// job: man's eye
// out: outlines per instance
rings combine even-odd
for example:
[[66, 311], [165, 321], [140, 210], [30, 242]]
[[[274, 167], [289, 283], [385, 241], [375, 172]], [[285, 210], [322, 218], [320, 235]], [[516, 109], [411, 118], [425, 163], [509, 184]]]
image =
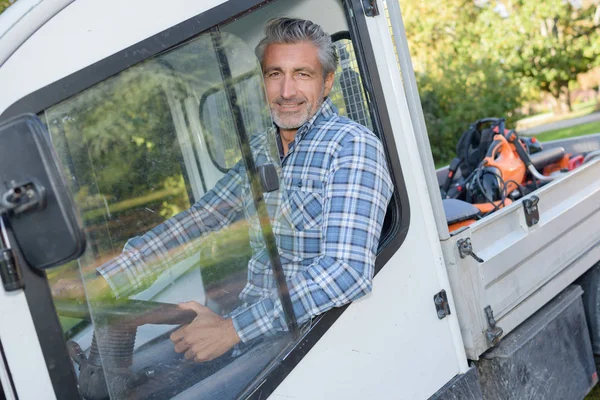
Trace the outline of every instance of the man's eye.
[[299, 72], [298, 75], [299, 77], [304, 78], [309, 78], [310, 76], [309, 74], [301, 72]]
[[268, 79], [269, 78], [275, 78], [281, 75], [280, 74], [280, 73], [276, 71], [274, 71], [267, 74]]

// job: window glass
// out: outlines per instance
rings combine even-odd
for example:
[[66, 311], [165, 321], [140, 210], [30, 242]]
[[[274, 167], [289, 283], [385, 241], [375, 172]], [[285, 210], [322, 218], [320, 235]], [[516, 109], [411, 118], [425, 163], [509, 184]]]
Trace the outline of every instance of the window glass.
[[[174, 351], [169, 335], [196, 315], [181, 311], [174, 303], [194, 301], [225, 317], [238, 312], [244, 303], [259, 295], [252, 279], [265, 279], [263, 288], [277, 298], [278, 292], [270, 267], [269, 253], [278, 249], [266, 248], [256, 210], [263, 198], [252, 191], [238, 133], [245, 132], [251, 145], [251, 158], [258, 167], [270, 165], [277, 174], [280, 170], [279, 156], [263, 88], [261, 69], [251, 49], [234, 35], [210, 33], [127, 70], [45, 111], [44, 117], [82, 217], [87, 237], [87, 250], [79, 260], [48, 272], [52, 287], [62, 287], [65, 281], [83, 281], [87, 297], [85, 302], [54, 299], [66, 334], [74, 341], [68, 345], [76, 362], [81, 394], [86, 398], [143, 399], [186, 398], [236, 398], [263, 374], [293, 340], [289, 333], [266, 335], [237, 347], [209, 363], [197, 363]], [[264, 194], [268, 212], [274, 217], [284, 191], [276, 189]], [[249, 277], [248, 263], [252, 254], [264, 263], [264, 270]], [[108, 281], [109, 288], [98, 289], [101, 280]], [[242, 117], [238, 122], [233, 118], [238, 110]], [[227, 87], [233, 88], [235, 100], [229, 94]]]
[[[230, 113], [228, 99], [222, 85], [217, 85], [205, 92], [200, 100], [200, 119], [209, 154], [214, 163], [220, 170], [225, 172], [239, 161], [239, 150], [232, 118], [223, 117]], [[244, 123], [251, 132], [257, 132], [265, 129], [272, 122], [268, 109], [264, 109], [262, 80], [260, 76], [252, 73], [241, 75], [235, 82], [239, 95], [238, 102], [243, 105], [241, 109]]]

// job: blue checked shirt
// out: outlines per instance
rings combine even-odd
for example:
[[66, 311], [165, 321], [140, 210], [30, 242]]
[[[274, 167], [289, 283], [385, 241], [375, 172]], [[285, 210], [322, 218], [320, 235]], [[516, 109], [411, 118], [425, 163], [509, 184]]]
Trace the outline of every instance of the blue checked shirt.
[[[365, 127], [338, 115], [331, 101], [326, 99], [317, 113], [300, 128], [286, 155], [281, 154], [281, 164], [273, 152], [274, 135], [264, 134], [254, 137], [251, 144], [256, 164], [274, 163], [280, 167], [282, 189], [264, 195], [295, 314], [300, 324], [332, 308], [344, 305], [370, 292], [378, 243], [387, 206], [394, 188], [388, 172], [382, 145], [377, 137]], [[193, 252], [202, 236], [234, 223], [243, 215], [249, 221], [252, 256], [248, 265], [248, 281], [240, 295], [243, 304], [229, 315], [242, 342], [247, 343], [262, 336], [270, 336], [287, 329], [284, 313], [253, 203], [245, 169], [240, 162], [226, 174], [214, 187], [189, 209], [162, 223], [142, 236], [131, 239], [126, 245], [121, 255], [97, 269], [117, 296], [126, 296], [147, 286], [156, 275], [156, 271]]]

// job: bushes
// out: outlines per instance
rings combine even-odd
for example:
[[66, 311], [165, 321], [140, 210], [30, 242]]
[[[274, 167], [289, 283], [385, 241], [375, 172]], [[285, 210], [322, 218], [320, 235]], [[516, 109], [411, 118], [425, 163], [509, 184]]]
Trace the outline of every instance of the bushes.
[[416, 1], [400, 0], [412, 60], [416, 74], [434, 158], [438, 165], [452, 158], [458, 138], [471, 122], [487, 117], [506, 117], [510, 128], [518, 116], [514, 114], [528, 98], [536, 97], [542, 92], [550, 92], [557, 98], [563, 95], [570, 82], [574, 82], [578, 75], [592, 69], [600, 63], [600, 26], [597, 21], [598, 6], [596, 1], [591, 2], [523, 0], [505, 3], [482, 0], [426, 0]]
[[433, 155], [436, 165], [448, 163], [455, 155], [455, 148], [459, 138], [472, 122], [482, 118], [491, 117], [507, 117], [507, 126], [513, 126], [518, 116], [513, 110], [519, 107], [521, 100], [521, 90], [517, 81], [511, 79], [499, 63], [492, 60], [480, 61], [475, 63], [451, 62], [438, 69], [430, 69], [427, 74], [417, 75], [417, 81]]

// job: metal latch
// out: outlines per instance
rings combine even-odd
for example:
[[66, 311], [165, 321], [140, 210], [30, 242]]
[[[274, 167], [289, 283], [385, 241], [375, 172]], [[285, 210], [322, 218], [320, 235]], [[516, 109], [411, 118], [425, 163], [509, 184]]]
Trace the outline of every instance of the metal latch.
[[488, 328], [486, 332], [486, 336], [487, 342], [489, 346], [493, 346], [497, 345], [500, 341], [503, 332], [502, 328], [501, 328], [496, 325], [496, 321], [494, 317], [492, 308], [488, 305], [484, 310], [486, 315], [488, 324]]
[[484, 263], [484, 260], [477, 256], [473, 251], [472, 243], [471, 242], [470, 238], [466, 238], [458, 240], [457, 244], [459, 252], [459, 254], [461, 258], [465, 258], [468, 256], [470, 256], [480, 263]]
[[433, 298], [436, 309], [437, 315], [440, 320], [451, 314], [450, 308], [445, 290], [441, 290], [439, 293], [435, 294]]
[[15, 215], [17, 215], [33, 209], [43, 208], [45, 204], [45, 188], [33, 180], [22, 183], [18, 183], [11, 181], [7, 191], [3, 193], [0, 193], [0, 215], [10, 212]]
[[539, 207], [538, 209], [539, 198], [534, 195], [530, 197], [523, 200], [523, 204], [527, 226], [530, 227], [538, 223], [539, 221]]
[[364, 11], [366, 16], [371, 17], [377, 16], [380, 14], [378, 8], [376, 0], [363, 0], [363, 5]]

